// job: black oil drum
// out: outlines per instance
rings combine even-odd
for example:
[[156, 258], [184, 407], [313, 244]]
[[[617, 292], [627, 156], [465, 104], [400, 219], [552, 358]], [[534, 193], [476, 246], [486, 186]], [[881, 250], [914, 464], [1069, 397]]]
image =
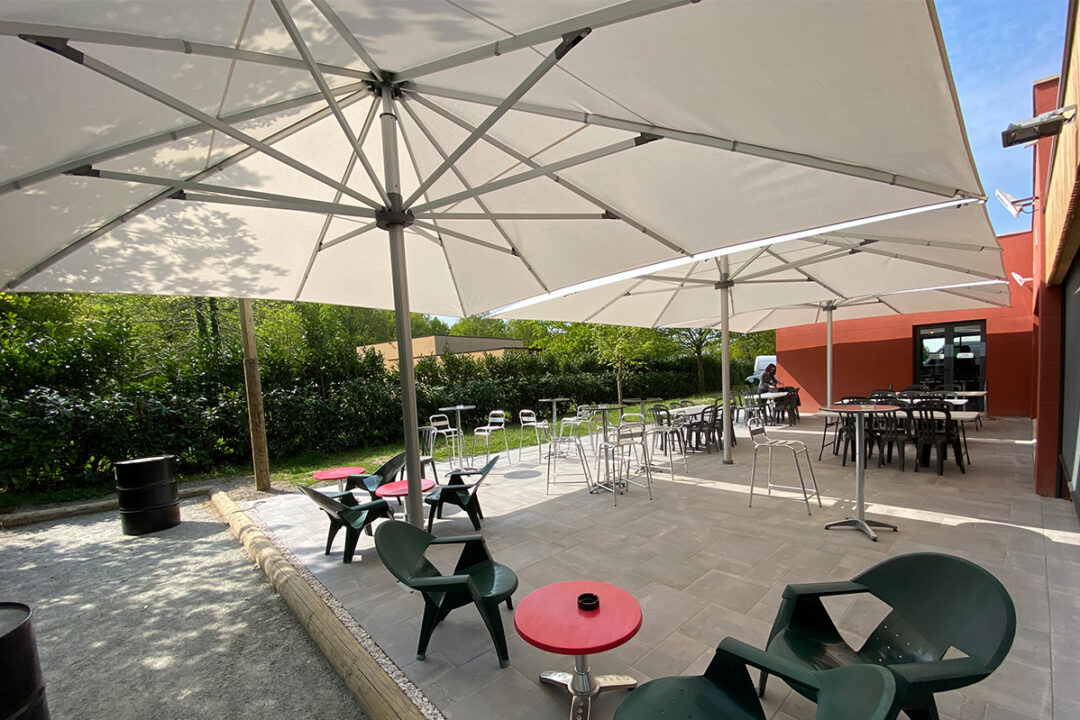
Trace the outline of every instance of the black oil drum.
[[168, 455], [117, 462], [114, 467], [119, 503], [122, 532], [128, 535], [140, 535], [169, 528], [181, 523], [175, 456]]
[[22, 603], [0, 602], [0, 717], [4, 720], [50, 720], [31, 622], [32, 610]]

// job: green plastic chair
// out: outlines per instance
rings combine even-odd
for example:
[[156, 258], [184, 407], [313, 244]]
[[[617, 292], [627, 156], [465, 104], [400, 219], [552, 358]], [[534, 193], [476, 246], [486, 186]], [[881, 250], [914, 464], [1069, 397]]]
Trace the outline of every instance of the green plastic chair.
[[346, 483], [346, 490], [357, 488], [364, 488], [370, 495], [372, 500], [381, 499], [374, 493], [376, 489], [382, 485], [393, 481], [404, 468], [406, 461], [406, 453], [400, 453], [387, 461], [373, 473], [367, 474], [356, 474], [348, 476]]
[[816, 719], [821, 720], [893, 720], [900, 713], [897, 701], [897, 678], [884, 668], [873, 665], [858, 665], [822, 671], [811, 671], [803, 666], [769, 654], [729, 637], [721, 642], [710, 665], [702, 676], [662, 678], [648, 682], [631, 692], [616, 711], [614, 720], [656, 720], [663, 717], [684, 720], [766, 720], [747, 666], [766, 670], [799, 687], [801, 692], [817, 702]]
[[364, 529], [370, 536], [372, 523], [379, 518], [393, 519], [393, 512], [385, 500], [381, 499], [358, 505], [356, 499], [349, 491], [327, 495], [307, 487], [301, 487], [301, 491], [316, 503], [329, 517], [330, 523], [325, 550], [325, 554], [329, 555], [336, 535], [342, 527], [346, 527], [346, 541], [343, 562], [350, 563], [353, 557], [360, 533]]
[[[453, 610], [471, 603], [476, 606], [495, 645], [501, 667], [505, 668], [509, 663], [506, 639], [498, 605], [505, 600], [508, 608], [513, 609], [511, 597], [518, 587], [518, 578], [511, 569], [492, 560], [481, 534], [452, 537], [436, 537], [405, 522], [391, 521], [381, 524], [375, 533], [375, 545], [380, 559], [395, 578], [408, 587], [422, 593], [425, 605], [417, 653], [417, 660], [424, 660], [430, 638], [436, 626]], [[431, 544], [464, 544], [453, 574], [444, 577], [424, 556]]]
[[[437, 487], [424, 498], [424, 502], [431, 506], [428, 519], [427, 531], [431, 532], [435, 516], [441, 518], [443, 507], [449, 505], [459, 507], [467, 513], [474, 530], [480, 530], [483, 514], [477, 493], [479, 487], [499, 459], [498, 454], [479, 470], [456, 470], [452, 472], [446, 484]], [[479, 475], [479, 480], [467, 485], [462, 478]]]
[[[849, 581], [789, 585], [784, 591], [782, 603], [770, 633], [766, 652], [816, 670], [866, 663], [884, 666], [903, 680], [901, 706], [911, 720], [938, 718], [934, 694], [970, 685], [988, 676], [1005, 659], [1015, 635], [1016, 617], [1013, 602], [1003, 585], [987, 570], [962, 558], [936, 553], [912, 553], [885, 560]], [[820, 600], [825, 596], [868, 592], [893, 609], [856, 651], [844, 642]], [[758, 690], [764, 695], [769, 670], [763, 669]], [[802, 693], [797, 683], [791, 686]]]

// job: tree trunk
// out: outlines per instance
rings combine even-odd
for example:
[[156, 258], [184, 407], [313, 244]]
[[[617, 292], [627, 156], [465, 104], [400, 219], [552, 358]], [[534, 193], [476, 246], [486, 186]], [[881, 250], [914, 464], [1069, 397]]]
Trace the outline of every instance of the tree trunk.
[[269, 491], [271, 487], [263, 404], [255, 337], [252, 303], [251, 299], [240, 299], [241, 334], [244, 354], [244, 374], [253, 460], [253, 467], [257, 490]]
[[698, 383], [698, 394], [704, 394], [706, 389], [703, 359], [703, 353], [701, 349], [696, 350]]
[[618, 367], [616, 371], [617, 391], [617, 404], [621, 405], [623, 396], [623, 367]]

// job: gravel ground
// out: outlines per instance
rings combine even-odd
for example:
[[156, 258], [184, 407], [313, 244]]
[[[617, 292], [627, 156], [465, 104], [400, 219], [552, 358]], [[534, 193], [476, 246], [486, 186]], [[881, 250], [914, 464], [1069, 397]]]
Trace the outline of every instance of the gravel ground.
[[205, 499], [181, 501], [182, 523], [172, 529], [141, 536], [122, 535], [117, 511], [87, 515], [0, 532], [0, 600], [24, 602], [34, 610], [33, 624], [52, 718], [162, 719], [201, 718], [366, 718], [364, 712], [258, 568]]

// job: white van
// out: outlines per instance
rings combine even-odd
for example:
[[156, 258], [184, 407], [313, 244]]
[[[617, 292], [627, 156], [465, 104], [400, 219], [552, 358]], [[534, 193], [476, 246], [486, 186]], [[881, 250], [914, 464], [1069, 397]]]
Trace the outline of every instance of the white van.
[[760, 377], [769, 364], [776, 364], [776, 355], [759, 355], [755, 357], [753, 374], [745, 378], [745, 383], [756, 386], [760, 383]]

